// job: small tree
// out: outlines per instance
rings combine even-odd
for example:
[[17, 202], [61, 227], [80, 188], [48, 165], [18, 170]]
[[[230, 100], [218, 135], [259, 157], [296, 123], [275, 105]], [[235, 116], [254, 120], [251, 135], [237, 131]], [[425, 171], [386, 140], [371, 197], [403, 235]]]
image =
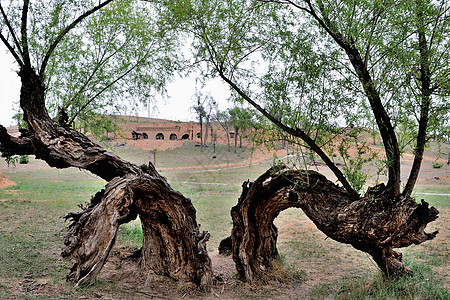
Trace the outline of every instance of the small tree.
[[[193, 97], [194, 104], [191, 108], [196, 115], [200, 128], [200, 145], [202, 153], [203, 151], [203, 147], [206, 146], [206, 142], [209, 131], [212, 114], [215, 106], [216, 108], [216, 103], [213, 98], [209, 95], [203, 95], [200, 91], [196, 91]], [[206, 121], [206, 125], [205, 132], [203, 129], [203, 125]]]
[[215, 119], [220, 125], [224, 130], [226, 135], [228, 148], [229, 153], [231, 151], [230, 140], [229, 128], [230, 128], [232, 123], [231, 121], [231, 117], [228, 112], [229, 111], [219, 111], [217, 110], [216, 112]]
[[239, 147], [242, 148], [242, 137], [248, 129], [252, 127], [252, 121], [253, 113], [251, 110], [247, 109], [238, 106], [234, 106], [236, 107], [228, 109], [228, 113], [231, 119], [230, 121], [234, 128], [235, 133], [235, 137], [234, 141], [235, 141], [234, 148], [235, 154], [236, 152], [238, 135], [239, 137]]
[[211, 129], [211, 143], [213, 143], [213, 136], [212, 132], [213, 128], [212, 123], [213, 116], [213, 112], [217, 110], [217, 104], [213, 97], [209, 95], [206, 100], [205, 107], [205, 123], [206, 121], [205, 128], [205, 138], [204, 140], [206, 145], [208, 135], [209, 135]]
[[206, 114], [204, 106], [204, 101], [205, 101], [201, 92], [197, 91], [193, 96], [194, 100], [194, 105], [190, 108], [195, 112], [200, 128], [200, 144], [201, 150], [203, 153], [203, 124]]

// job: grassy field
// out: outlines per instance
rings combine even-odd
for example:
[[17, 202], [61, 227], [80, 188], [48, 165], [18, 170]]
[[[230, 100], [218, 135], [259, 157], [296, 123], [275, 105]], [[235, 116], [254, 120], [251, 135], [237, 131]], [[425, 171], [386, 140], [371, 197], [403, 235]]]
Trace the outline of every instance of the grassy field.
[[[153, 298], [186, 299], [198, 298], [205, 299], [258, 299], [262, 298], [273, 299], [449, 299], [450, 239], [449, 221], [450, 205], [450, 186], [442, 179], [436, 184], [426, 178], [419, 182], [415, 197], [425, 199], [440, 210], [440, 216], [428, 231], [437, 230], [441, 231], [435, 240], [403, 250], [406, 261], [416, 271], [413, 277], [398, 279], [385, 279], [366, 255], [348, 246], [327, 239], [300, 210], [290, 209], [281, 213], [276, 222], [279, 232], [278, 246], [282, 259], [273, 280], [252, 286], [237, 281], [233, 275], [233, 264], [230, 258], [224, 258], [217, 255], [217, 248], [220, 240], [228, 236], [232, 227], [230, 209], [237, 202], [243, 181], [255, 179], [270, 166], [270, 160], [253, 165], [235, 163], [249, 160], [251, 153], [248, 149], [238, 149], [238, 153], [229, 153], [225, 147], [218, 148], [217, 154], [208, 147], [203, 153], [192, 145], [187, 144], [181, 148], [157, 153], [157, 167], [173, 187], [191, 199], [197, 210], [197, 217], [202, 229], [210, 231], [211, 237], [208, 246], [216, 272], [231, 273], [230, 279], [217, 296], [188, 294], [183, 290], [170, 290], [164, 295], [158, 294]], [[29, 164], [9, 168], [4, 161], [0, 161], [0, 170], [18, 185], [0, 190], [0, 299], [143, 299], [152, 297], [107, 276], [100, 276], [95, 285], [87, 288], [76, 288], [65, 280], [71, 265], [60, 258], [66, 226], [63, 217], [67, 212], [79, 210], [78, 205], [83, 203], [104, 186], [105, 182], [89, 173], [75, 169], [58, 170], [49, 168], [42, 162], [31, 158]], [[138, 221], [121, 226], [116, 249], [138, 248], [141, 243], [142, 235]], [[140, 164], [152, 159], [147, 151], [119, 147], [116, 153], [129, 160]], [[440, 171], [443, 175], [448, 174], [449, 166], [444, 166]], [[208, 166], [205, 171], [197, 166]]]

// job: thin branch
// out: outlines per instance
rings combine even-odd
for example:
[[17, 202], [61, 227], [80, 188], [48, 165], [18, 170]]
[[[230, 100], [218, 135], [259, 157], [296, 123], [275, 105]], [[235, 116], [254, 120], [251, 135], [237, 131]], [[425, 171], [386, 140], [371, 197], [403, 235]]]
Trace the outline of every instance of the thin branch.
[[21, 47], [14, 30], [13, 29], [5, 12], [0, 2], [0, 9], [4, 20], [10, 32], [14, 42], [16, 46], [19, 50], [21, 55], [23, 55], [23, 53], [21, 51]]
[[101, 94], [110, 87], [126, 76], [138, 66], [140, 65], [138, 61], [134, 66], [113, 81], [111, 82], [98, 92], [81, 107], [67, 123], [68, 124], [70, 124], [74, 122], [74, 121], [81, 111], [82, 111], [90, 104]]
[[105, 58], [106, 53], [106, 49], [105, 51], [93, 70], [92, 71], [89, 77], [82, 86], [69, 101], [69, 103], [74, 101], [81, 93], [91, 81], [96, 73], [100, 68], [102, 66], [112, 57], [118, 53], [126, 44], [129, 41], [127, 40], [115, 51]]
[[224, 71], [223, 70], [223, 62], [219, 64], [218, 59], [218, 55], [208, 37], [206, 33], [206, 32], [203, 31], [203, 35], [199, 37], [205, 42], [208, 53], [210, 57], [209, 63], [210, 61], [214, 66], [216, 70]]
[[25, 65], [31, 67], [31, 63], [30, 59], [28, 43], [27, 30], [27, 24], [29, 4], [29, 0], [25, 0], [23, 5], [22, 14], [21, 34], [22, 38], [22, 54], [24, 62]]
[[378, 24], [378, 20], [381, 15], [382, 12], [381, 9], [379, 13], [374, 15], [373, 20], [373, 25], [371, 29], [370, 34], [368, 41], [367, 47], [365, 53], [364, 64], [367, 69], [368, 62], [370, 55], [371, 43], [373, 35], [375, 31], [376, 25]]
[[[435, 59], [433, 60], [437, 63], [435, 63], [433, 68], [431, 68], [431, 72], [433, 73], [437, 72], [438, 68], [439, 70], [442, 65], [444, 65], [445, 67], [446, 63], [439, 63], [443, 57], [445, 55], [449, 53], [450, 51], [450, 43], [448, 43], [442, 50], [439, 56]], [[444, 76], [443, 78], [445, 78]], [[431, 47], [430, 48], [431, 50]]]
[[[390, 49], [396, 48], [401, 44], [412, 36], [416, 34], [418, 32], [412, 31], [411, 33], [407, 35], [402, 39], [400, 40], [391, 47], [386, 50], [384, 54], [381, 54], [381, 55], [372, 65], [369, 69], [369, 71], [373, 68], [374, 68], [376, 64], [377, 64], [386, 56], [390, 53]], [[424, 24], [426, 26], [432, 23], [434, 21], [430, 21]]]
[[52, 54], [58, 45], [68, 32], [71, 30], [82, 21], [89, 16], [102, 8], [110, 3], [115, 0], [108, 0], [94, 7], [86, 12], [80, 16], [62, 31], [56, 38], [50, 46], [45, 56], [40, 69], [39, 74], [42, 78], [44, 75], [44, 73], [49, 60]]
[[13, 47], [11, 46], [7, 40], [0, 31], [0, 40], [2, 41], [9, 51], [13, 56], [21, 68], [25, 65], [24, 64], [19, 56], [15, 51]]
[[[443, 9], [444, 2], [443, 1], [441, 8], [441, 13], [440, 11], [439, 16], [436, 17], [436, 21], [433, 30], [430, 40], [429, 45], [430, 49], [429, 50], [431, 49], [434, 42], [435, 35], [437, 31], [437, 30], [435, 29], [440, 28], [438, 29], [445, 28], [445, 22], [449, 20], [450, 19], [444, 20], [444, 25], [443, 23], [442, 26], [438, 26], [438, 23], [441, 16], [445, 15], [450, 8], [450, 7], [448, 7], [445, 9]], [[431, 25], [431, 22], [430, 23]]]

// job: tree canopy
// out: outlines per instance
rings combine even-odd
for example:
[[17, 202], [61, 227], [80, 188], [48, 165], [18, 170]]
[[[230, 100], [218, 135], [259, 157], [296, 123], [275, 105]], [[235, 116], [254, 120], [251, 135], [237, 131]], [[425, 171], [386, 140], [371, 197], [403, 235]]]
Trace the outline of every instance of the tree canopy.
[[[176, 37], [161, 21], [157, 6], [137, 1], [106, 1], [100, 4], [100, 10], [88, 18], [77, 21], [89, 7], [94, 7], [93, 1], [63, 1], [55, 0], [42, 2], [38, 1], [21, 3], [16, 1], [1, 4], [2, 16], [1, 38], [20, 67], [29, 59], [31, 65], [45, 78], [47, 110], [54, 116], [63, 109], [67, 116], [67, 122], [72, 123], [76, 120], [78, 127], [82, 126], [94, 133], [101, 133], [103, 127], [108, 126], [108, 120], [101, 117], [113, 113], [123, 113], [132, 109], [142, 102], [147, 102], [149, 97], [157, 92], [164, 92], [165, 81], [171, 78], [175, 67], [177, 52], [173, 51], [177, 46]], [[24, 23], [25, 10], [27, 18]], [[76, 28], [68, 30], [72, 25]]]
[[[375, 122], [383, 140], [385, 164], [388, 170], [387, 191], [396, 195], [409, 195], [417, 178], [425, 145], [430, 137], [445, 136], [448, 130], [449, 108], [449, 32], [449, 7], [447, 1], [414, 0], [397, 3], [386, 1], [267, 1], [229, 1], [175, 1], [167, 7], [187, 31], [194, 36], [193, 48], [198, 61], [205, 61], [208, 72], [223, 79], [239, 95], [269, 119], [281, 130], [300, 139], [302, 144], [315, 151], [334, 173], [347, 190], [356, 196], [355, 188], [332, 162], [324, 149], [342, 128], [368, 128]], [[400, 160], [405, 144], [413, 145], [415, 158], [405, 190], [400, 191]]]

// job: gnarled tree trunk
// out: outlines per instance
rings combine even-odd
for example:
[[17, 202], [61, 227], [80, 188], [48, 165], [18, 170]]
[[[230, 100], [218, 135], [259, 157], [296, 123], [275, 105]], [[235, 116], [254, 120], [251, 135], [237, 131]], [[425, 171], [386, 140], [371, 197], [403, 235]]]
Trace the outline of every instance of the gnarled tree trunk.
[[116, 177], [106, 185], [106, 189], [100, 192], [91, 200], [91, 204], [81, 213], [71, 213], [66, 217], [73, 219], [71, 230], [66, 237], [62, 256], [76, 260], [68, 277], [78, 284], [89, 284], [93, 282], [104, 264], [115, 240], [119, 226], [139, 216], [143, 227], [143, 245], [140, 251], [140, 265], [143, 272], [148, 271], [175, 279], [193, 282], [208, 290], [212, 282], [211, 262], [206, 250], [206, 243], [209, 237], [209, 232], [200, 232], [195, 217], [195, 210], [190, 200], [186, 198], [181, 194], [171, 189], [164, 177], [151, 175], [150, 168], [142, 167], [147, 172], [137, 176]]
[[95, 195], [88, 206], [82, 212], [70, 213], [67, 217], [73, 220], [65, 240], [65, 247], [62, 252], [62, 256], [75, 260], [68, 278], [79, 284], [89, 284], [93, 282], [106, 261], [114, 243], [120, 225], [139, 216], [142, 222], [144, 238], [141, 254], [141, 265], [144, 270], [151, 270], [157, 274], [166, 275], [176, 279], [195, 282], [206, 289], [210, 287], [212, 280], [211, 262], [206, 251], [206, 243], [209, 237], [209, 232], [200, 232], [196, 219], [196, 212], [190, 200], [171, 188], [164, 177], [158, 174], [152, 165], [146, 166], [138, 166], [123, 160], [115, 154], [108, 152], [82, 134], [70, 128], [67, 124], [54, 122], [49, 116], [45, 107], [43, 78], [39, 77], [32, 68], [23, 67], [19, 73], [22, 83], [20, 102], [29, 130], [19, 138], [11, 137], [2, 126], [0, 129], [0, 142], [10, 155], [19, 154], [32, 154], [45, 161], [51, 166], [59, 168], [76, 167], [88, 170], [109, 182], [104, 189]]
[[347, 191], [328, 180], [322, 175], [314, 171], [301, 171], [284, 169], [270, 169], [252, 183], [246, 181], [243, 185], [243, 191], [238, 203], [232, 210], [233, 227], [231, 235], [231, 249], [238, 273], [245, 280], [250, 281], [262, 275], [271, 265], [272, 261], [279, 256], [276, 247], [277, 231], [273, 221], [281, 211], [290, 207], [300, 207], [322, 232], [339, 242], [350, 244], [357, 249], [369, 253], [385, 275], [401, 275], [412, 271], [403, 263], [402, 255], [392, 249], [421, 243], [434, 238], [438, 231], [429, 234], [424, 231], [427, 224], [438, 217], [438, 211], [433, 207], [429, 208], [427, 203], [422, 200], [422, 204], [417, 204], [410, 198], [395, 198], [391, 195], [384, 195], [385, 189], [382, 185], [370, 190], [363, 198], [354, 200]]

